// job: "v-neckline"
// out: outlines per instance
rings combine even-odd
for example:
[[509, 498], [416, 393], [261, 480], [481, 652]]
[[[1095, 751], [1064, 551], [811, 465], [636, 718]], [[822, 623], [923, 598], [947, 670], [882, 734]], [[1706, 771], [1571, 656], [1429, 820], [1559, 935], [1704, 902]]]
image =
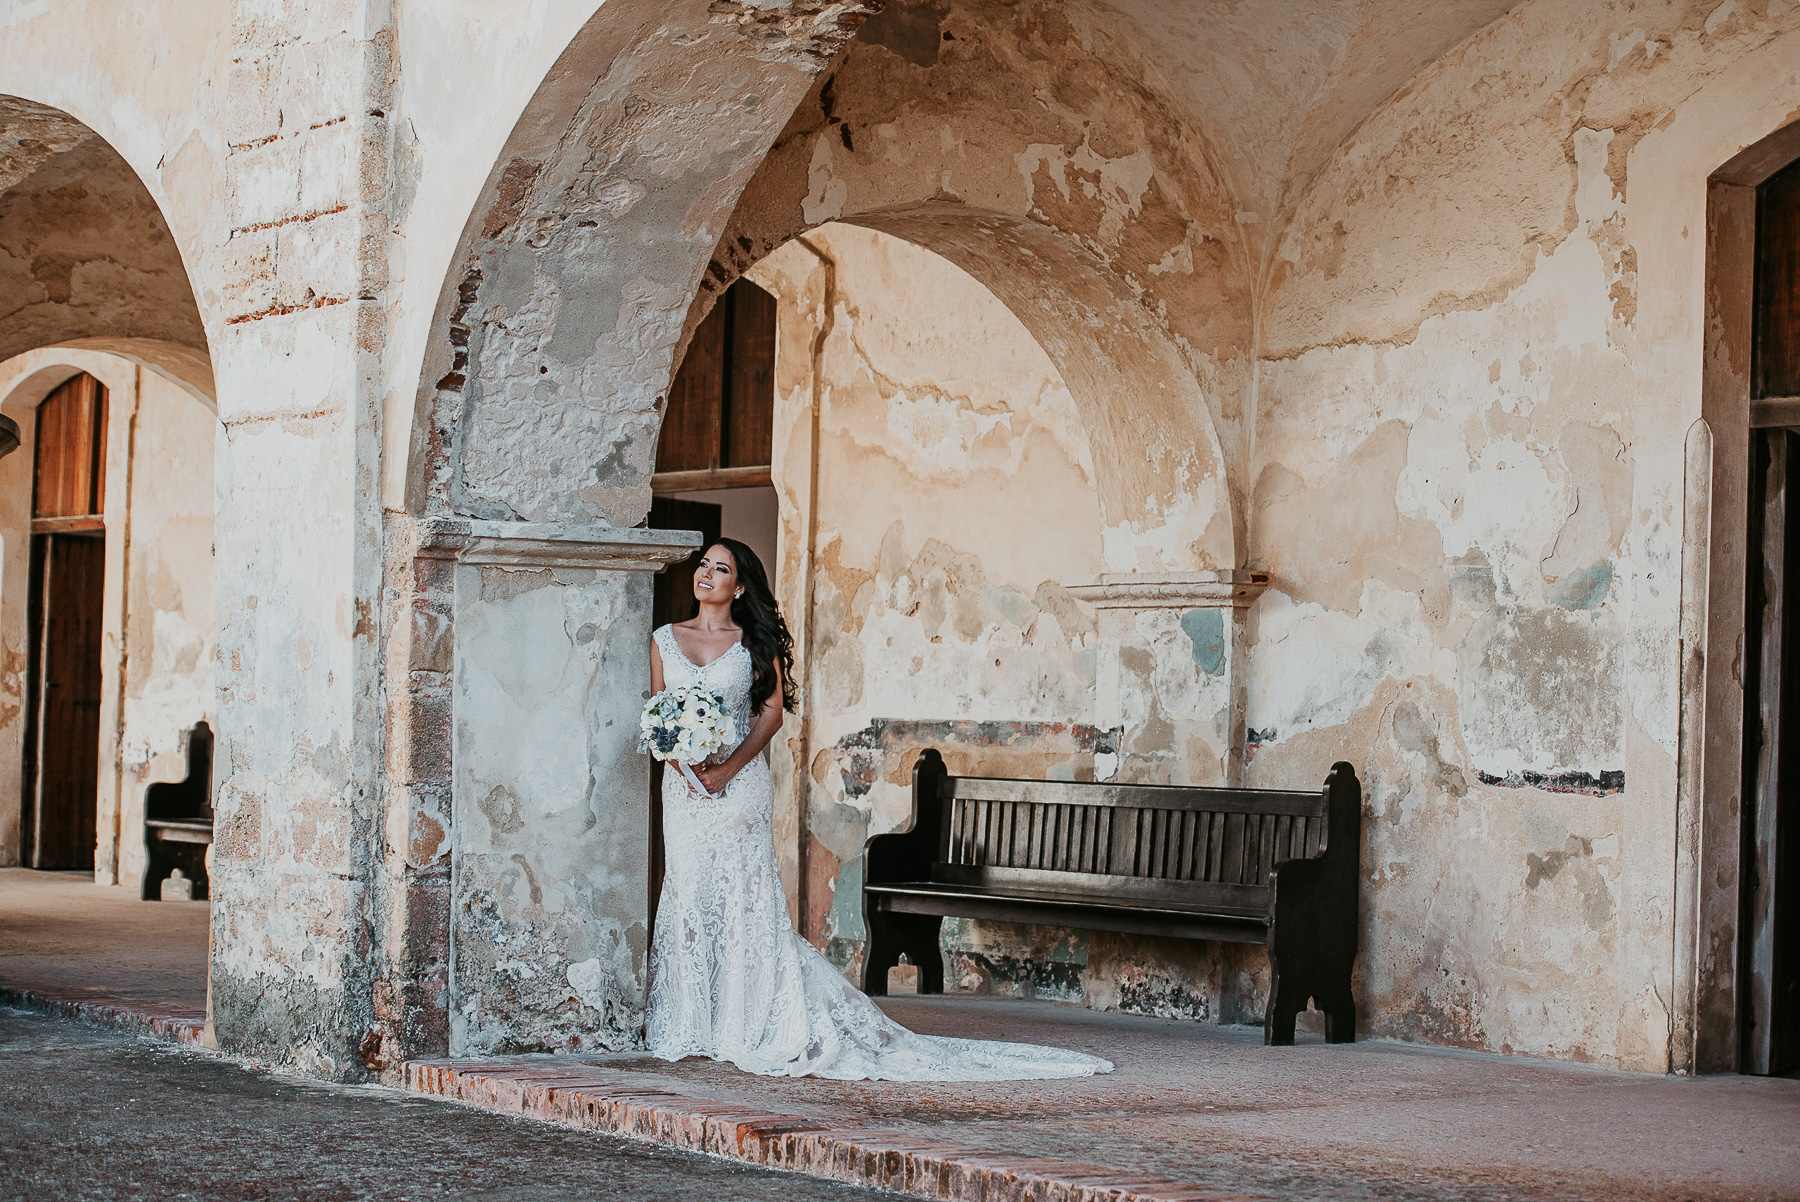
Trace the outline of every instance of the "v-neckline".
[[685, 663], [697, 671], [702, 672], [743, 646], [743, 640], [742, 635], [724, 652], [704, 664], [697, 663], [685, 652], [674, 632], [674, 627], [672, 623], [667, 629], [669, 639], [677, 653]]

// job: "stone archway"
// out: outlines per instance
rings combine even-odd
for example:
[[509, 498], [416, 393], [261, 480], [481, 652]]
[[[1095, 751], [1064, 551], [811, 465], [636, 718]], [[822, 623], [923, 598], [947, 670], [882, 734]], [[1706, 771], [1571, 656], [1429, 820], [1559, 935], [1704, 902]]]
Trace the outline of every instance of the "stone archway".
[[[0, 361], [19, 374], [7, 381], [6, 409], [28, 427], [37, 404], [58, 384], [84, 370], [94, 374], [118, 397], [115, 431], [135, 423], [144, 371], [216, 413], [208, 342], [182, 253], [163, 213], [132, 166], [98, 132], [64, 111], [20, 96], [0, 96], [0, 294]], [[15, 514], [7, 540], [8, 577], [23, 581], [30, 501], [30, 454], [12, 459], [8, 474], [23, 481], [23, 518]], [[119, 841], [102, 839], [96, 874], [106, 884], [119, 879]], [[20, 750], [9, 741], [0, 780], [16, 778]], [[111, 790], [102, 787], [101, 810], [116, 814], [120, 804], [116, 779]], [[23, 608], [6, 625], [9, 645], [23, 637]], [[117, 750], [119, 696], [105, 711]], [[6, 589], [10, 609], [23, 605], [23, 584]], [[124, 564], [122, 559], [107, 569], [116, 590]], [[17, 815], [17, 786], [0, 804]], [[9, 657], [23, 664], [23, 647], [7, 646]], [[205, 450], [209, 466], [213, 441], [207, 436]], [[116, 560], [123, 546], [108, 548]]]
[[180, 249], [158, 205], [126, 160], [94, 130], [59, 110], [20, 97], [0, 96], [0, 239], [9, 252], [0, 258], [0, 295], [8, 298], [0, 315], [0, 361], [39, 347], [58, 346], [122, 355], [171, 378], [211, 406], [214, 389], [207, 338]]
[[647, 675], [651, 571], [689, 552], [690, 538], [633, 528], [648, 508], [660, 399], [672, 374], [684, 316], [735, 199], [791, 109], [860, 20], [861, 4], [677, 7], [627, 0], [598, 11], [564, 51], [513, 131], [464, 232], [439, 304], [417, 403], [405, 491], [414, 567], [392, 611], [399, 634], [387, 735], [395, 746], [416, 746], [400, 785], [409, 846], [407, 924], [396, 958], [416, 965], [402, 1005], [421, 1017], [400, 1032], [402, 1047], [462, 1051], [621, 1048], [637, 1040], [647, 955], [646, 772], [635, 750], [636, 717]]
[[[978, 92], [954, 118], [1026, 159], [1005, 196], [940, 196], [937, 171], [924, 161], [901, 181], [875, 170], [826, 212], [808, 200], [814, 148], [846, 134], [817, 116], [851, 88], [860, 55], [879, 68], [887, 47], [843, 50], [863, 15], [858, 5], [664, 12], [630, 0], [599, 12], [565, 51], [518, 123], [468, 223], [442, 292], [420, 385], [405, 493], [417, 565], [393, 610], [409, 674], [390, 690], [389, 739], [403, 746], [446, 724], [451, 744], [409, 773], [405, 824], [428, 854], [408, 871], [448, 931], [423, 923], [405, 937], [422, 955], [441, 945], [452, 995], [444, 1040], [452, 1051], [619, 1046], [631, 1041], [642, 994], [647, 908], [641, 871], [621, 849], [642, 847], [641, 769], [629, 745], [649, 610], [646, 570], [686, 553], [686, 545], [632, 529], [647, 511], [663, 399], [687, 333], [726, 284], [763, 251], [834, 218], [883, 230], [944, 255], [1000, 296], [1057, 362], [1090, 426], [1110, 532], [1107, 565], [1126, 570], [1231, 572], [1241, 544], [1220, 415], [1235, 421], [1251, 385], [1248, 303], [1231, 205], [1176, 149], [1183, 129], [1132, 130], [1151, 145], [1107, 158], [1076, 120], [1039, 130], [988, 120], [995, 98]], [[531, 755], [492, 707], [526, 690], [588, 732], [583, 755]], [[550, 671], [566, 647], [580, 667]]]
[[[0, 645], [7, 647], [9, 664], [22, 665], [28, 605], [25, 582], [31, 575], [34, 536], [57, 524], [33, 519], [34, 427], [40, 403], [74, 377], [90, 375], [106, 393], [101, 493], [106, 497], [103, 530], [105, 573], [98, 630], [100, 665], [96, 881], [139, 895], [149, 867], [144, 808], [148, 783], [183, 779], [187, 733], [198, 721], [216, 725], [212, 672], [212, 469], [216, 422], [213, 405], [178, 382], [121, 355], [61, 347], [35, 350], [0, 363], [0, 411], [18, 421], [25, 436], [20, 450], [0, 464], [0, 580]], [[29, 693], [19, 666], [0, 679], [7, 703], [0, 729], [0, 845], [24, 859], [17, 846], [22, 765], [21, 728], [31, 724], [19, 711]], [[199, 880], [192, 864], [184, 875]]]

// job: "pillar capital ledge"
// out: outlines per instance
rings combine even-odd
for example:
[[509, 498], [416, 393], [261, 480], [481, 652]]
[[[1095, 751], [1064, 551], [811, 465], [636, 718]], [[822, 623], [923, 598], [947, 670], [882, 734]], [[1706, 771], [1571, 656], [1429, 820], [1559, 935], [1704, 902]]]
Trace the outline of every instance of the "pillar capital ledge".
[[457, 518], [425, 518], [419, 521], [416, 556], [468, 564], [537, 569], [564, 568], [656, 572], [689, 556], [700, 546], [702, 535], [697, 531]]
[[1074, 596], [1097, 609], [1246, 608], [1270, 585], [1268, 572], [1228, 569], [1180, 573], [1115, 573], [1064, 581], [1064, 586]]

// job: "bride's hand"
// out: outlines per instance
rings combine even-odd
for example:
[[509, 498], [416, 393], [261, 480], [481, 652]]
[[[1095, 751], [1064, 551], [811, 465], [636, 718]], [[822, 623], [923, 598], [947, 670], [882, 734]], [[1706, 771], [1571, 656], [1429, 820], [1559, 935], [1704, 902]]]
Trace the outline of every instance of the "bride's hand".
[[702, 763], [693, 765], [692, 769], [695, 775], [709, 792], [716, 795], [723, 793], [731, 779], [736, 775], [737, 769], [730, 767], [728, 762], [723, 764]]

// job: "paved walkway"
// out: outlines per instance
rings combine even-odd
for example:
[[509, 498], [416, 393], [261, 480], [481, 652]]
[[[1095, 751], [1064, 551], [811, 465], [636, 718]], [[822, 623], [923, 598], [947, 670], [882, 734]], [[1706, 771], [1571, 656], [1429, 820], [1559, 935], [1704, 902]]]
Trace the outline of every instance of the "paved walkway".
[[221, 1057], [0, 1007], [0, 1199], [65, 1202], [266, 1200], [464, 1202], [875, 1202], [894, 1197], [834, 1182], [802, 1178], [663, 1147], [462, 1107], [376, 1087], [333, 1085], [235, 1063]]
[[183, 1042], [198, 1042], [205, 1017], [207, 954], [210, 907], [208, 902], [144, 902], [124, 888], [95, 886], [91, 873], [0, 869], [0, 1000], [18, 1000], [19, 991], [29, 991], [33, 1005], [76, 1017], [151, 1033]]
[[[1116, 1179], [1154, 1178], [1137, 1189], [1143, 1198], [1218, 1196], [1297, 1199], [1501, 1198], [1672, 1199], [1800, 1198], [1800, 1081], [1725, 1076], [1688, 1079], [1622, 1073], [1528, 1059], [1377, 1043], [1264, 1048], [1258, 1032], [1104, 1014], [1049, 1003], [948, 997], [888, 1001], [884, 1008], [917, 1031], [1051, 1043], [1114, 1059], [1116, 1073], [1083, 1081], [934, 1086], [753, 1078], [712, 1063], [536, 1057], [415, 1069], [417, 1085], [510, 1109], [609, 1128], [603, 1105], [582, 1107], [553, 1090], [698, 1114], [704, 1101], [741, 1127], [744, 1159], [831, 1172], [832, 1166], [785, 1131], [823, 1132], [811, 1142], [837, 1142], [840, 1178], [905, 1187], [911, 1162], [931, 1168], [951, 1153], [970, 1163], [1048, 1161], [1101, 1166]], [[854, 1164], [858, 1148], [897, 1150], [887, 1163]], [[762, 1140], [757, 1132], [783, 1115], [789, 1122], [780, 1139]], [[751, 1109], [764, 1117], [738, 1122]]]
[[[485, 1106], [927, 1196], [998, 1199], [1359, 1198], [1800, 1199], [1800, 1082], [1728, 1076], [1688, 1079], [1621, 1073], [1528, 1059], [1376, 1043], [1263, 1048], [1257, 1031], [1102, 1014], [1049, 1003], [954, 997], [887, 1000], [889, 1013], [922, 1032], [1050, 1043], [1105, 1055], [1119, 1066], [1112, 1075], [1082, 1081], [940, 1086], [753, 1078], [710, 1062], [669, 1065], [639, 1057], [535, 1058], [411, 1064], [409, 1086]], [[131, 1006], [202, 1007], [206, 906], [130, 902], [75, 877], [0, 871], [0, 984], [93, 999], [110, 992]]]

